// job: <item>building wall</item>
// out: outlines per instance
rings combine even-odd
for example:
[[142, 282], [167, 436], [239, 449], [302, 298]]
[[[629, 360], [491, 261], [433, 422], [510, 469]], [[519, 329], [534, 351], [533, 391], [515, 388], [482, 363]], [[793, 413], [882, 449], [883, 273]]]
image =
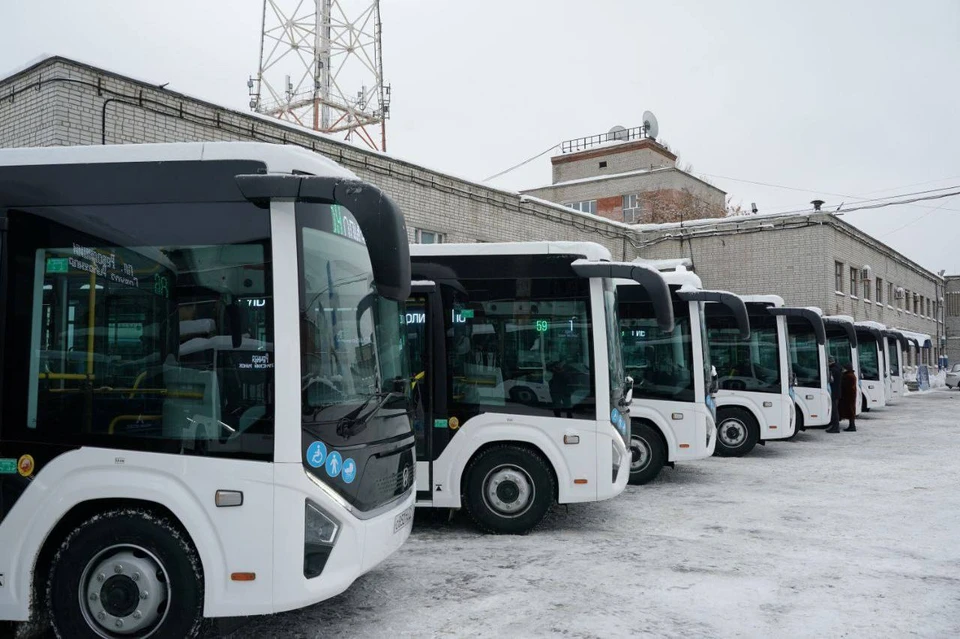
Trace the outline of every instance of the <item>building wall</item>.
[[724, 192], [676, 168], [666, 168], [647, 172], [629, 174], [619, 177], [588, 178], [584, 180], [558, 184], [524, 191], [526, 194], [561, 204], [566, 203], [594, 200], [598, 202], [597, 213], [609, 219], [622, 222], [622, 196], [634, 194], [646, 195], [650, 210], [660, 209], [664, 212], [663, 219], [648, 217], [644, 222], [672, 221], [679, 207], [683, 207], [687, 220], [720, 215], [724, 213], [725, 197]]
[[[786, 224], [776, 219], [744, 217], [741, 222], [727, 221], [722, 227], [690, 226], [682, 231], [676, 227], [648, 231], [641, 235], [639, 253], [648, 258], [690, 257], [705, 287], [727, 289], [739, 294], [778, 293], [788, 305], [820, 307], [826, 314], [843, 314], [930, 335], [934, 347], [921, 353], [923, 361], [933, 364], [940, 353], [939, 341], [944, 325], [934, 303], [942, 294], [942, 284], [937, 276], [921, 268], [847, 224], [827, 214], [810, 217], [806, 224], [795, 221]], [[857, 296], [850, 294], [849, 267], [871, 266], [870, 293], [864, 297], [861, 281]], [[908, 310], [904, 300], [888, 300], [887, 283], [911, 291], [911, 304]], [[931, 300], [931, 312], [913, 313], [912, 292]], [[842, 262], [844, 276], [841, 293], [836, 292], [834, 276], [835, 262]], [[875, 284], [877, 277], [883, 280], [883, 304], [876, 303]]]
[[[416, 228], [444, 233], [448, 242], [542, 240], [596, 241], [606, 246], [616, 259], [633, 259], [632, 245], [624, 239], [632, 232], [625, 227], [563, 210], [558, 207], [521, 200], [517, 194], [464, 181], [409, 163], [274, 121], [231, 110], [55, 57], [24, 74], [0, 81], [0, 147], [58, 145], [80, 145], [167, 142], [248, 140], [295, 144], [312, 149], [353, 170], [360, 177], [379, 186], [400, 204], [405, 216], [412, 241]], [[12, 99], [6, 98], [12, 90], [29, 86], [28, 90]], [[43, 82], [38, 88], [33, 86], [42, 75]]]
[[951, 365], [960, 362], [960, 275], [946, 277], [945, 286], [945, 318], [944, 316], [946, 339], [946, 355]]
[[[553, 183], [594, 177], [644, 169], [649, 169], [675, 166], [676, 156], [654, 141], [649, 139], [627, 142], [616, 142], [579, 152], [551, 157]], [[605, 163], [606, 167], [600, 167], [601, 162]]]
[[[684, 240], [672, 239], [656, 243], [640, 249], [641, 256], [649, 259], [690, 258], [705, 288], [727, 290], [739, 294], [778, 294], [791, 306], [821, 306], [824, 302], [824, 292], [827, 281], [821, 267], [823, 248], [829, 233], [821, 226], [812, 226], [801, 229], [790, 229], [774, 232], [747, 232], [725, 235], [698, 237]], [[654, 238], [641, 236], [641, 244]]]

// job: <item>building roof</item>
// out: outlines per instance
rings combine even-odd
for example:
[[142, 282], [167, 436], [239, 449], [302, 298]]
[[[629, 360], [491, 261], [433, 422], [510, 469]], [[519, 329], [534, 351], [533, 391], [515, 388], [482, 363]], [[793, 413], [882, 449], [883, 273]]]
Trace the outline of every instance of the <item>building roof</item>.
[[843, 213], [824, 211], [811, 211], [798, 213], [776, 213], [743, 215], [718, 218], [706, 218], [677, 222], [654, 224], [637, 224], [632, 226], [642, 233], [638, 249], [669, 240], [690, 240], [695, 238], [748, 231], [767, 230], [772, 231], [816, 225], [829, 225], [865, 243], [869, 244], [892, 259], [899, 261], [925, 277], [942, 280], [941, 276], [923, 267], [895, 249], [872, 236], [842, 218]]
[[[632, 234], [632, 227], [606, 218], [521, 194], [517, 191], [498, 187], [429, 167], [414, 161], [404, 159], [392, 153], [388, 154], [375, 150], [357, 146], [333, 136], [305, 128], [283, 120], [250, 111], [240, 111], [182, 92], [161, 87], [157, 83], [110, 71], [93, 64], [58, 55], [44, 55], [17, 67], [8, 75], [0, 75], [0, 84], [6, 83], [41, 66], [61, 62], [128, 83], [140, 85], [172, 97], [187, 100], [213, 110], [228, 112], [238, 117], [262, 121], [272, 127], [302, 136], [315, 138], [319, 141], [368, 156], [379, 157], [394, 163], [434, 174], [438, 177], [456, 181], [472, 189], [518, 199], [517, 206], [527, 202], [555, 209], [573, 217], [584, 219], [604, 227], [614, 227], [625, 236]], [[55, 79], [44, 77], [44, 82], [51, 82]], [[137, 99], [132, 94], [129, 99]], [[282, 142], [277, 135], [277, 143]]]

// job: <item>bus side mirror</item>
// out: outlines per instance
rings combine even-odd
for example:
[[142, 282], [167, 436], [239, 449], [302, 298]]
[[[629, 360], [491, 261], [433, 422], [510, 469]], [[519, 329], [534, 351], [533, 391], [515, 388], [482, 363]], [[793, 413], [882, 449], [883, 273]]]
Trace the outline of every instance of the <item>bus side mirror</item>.
[[719, 385], [718, 374], [715, 366], [711, 366], [711, 373], [710, 386], [709, 391], [710, 395], [716, 395], [719, 389]]
[[624, 381], [623, 389], [621, 394], [622, 398], [622, 405], [627, 406], [631, 405], [633, 393], [634, 383], [633, 377], [627, 376]]

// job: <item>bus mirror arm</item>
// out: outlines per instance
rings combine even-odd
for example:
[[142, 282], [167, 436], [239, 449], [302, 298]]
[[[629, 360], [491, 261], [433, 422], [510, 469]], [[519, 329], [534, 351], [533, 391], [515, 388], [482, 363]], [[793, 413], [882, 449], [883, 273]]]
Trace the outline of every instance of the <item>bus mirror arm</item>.
[[741, 339], [750, 339], [751, 329], [747, 308], [742, 298], [736, 294], [725, 291], [696, 289], [687, 291], [682, 288], [677, 292], [677, 296], [686, 301], [712, 302], [719, 303], [726, 307], [732, 312], [740, 332]]
[[315, 203], [338, 204], [348, 209], [356, 220], [364, 236], [370, 258], [378, 292], [384, 297], [399, 302], [405, 301], [410, 295], [411, 270], [409, 248], [404, 217], [393, 201], [377, 187], [355, 179], [306, 175], [278, 174], [249, 174], [235, 176], [235, 181], [245, 199], [265, 207], [272, 198], [286, 198]]
[[594, 261], [583, 259], [578, 259], [571, 264], [572, 268], [578, 276], [591, 278], [596, 277], [614, 279], [631, 279], [644, 287], [651, 300], [660, 330], [666, 333], [670, 333], [674, 330], [675, 320], [673, 310], [673, 302], [670, 289], [663, 277], [657, 270], [645, 265], [630, 263]]
[[241, 323], [241, 314], [240, 309], [235, 300], [225, 306], [228, 323], [229, 323], [232, 348], [239, 349], [242, 345], [243, 337]]

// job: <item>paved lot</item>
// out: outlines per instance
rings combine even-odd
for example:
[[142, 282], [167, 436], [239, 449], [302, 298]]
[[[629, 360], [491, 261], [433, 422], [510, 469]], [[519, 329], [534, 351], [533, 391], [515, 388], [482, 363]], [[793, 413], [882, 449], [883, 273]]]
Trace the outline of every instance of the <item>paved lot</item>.
[[611, 502], [555, 508], [540, 530], [521, 538], [478, 535], [463, 518], [420, 516], [407, 546], [337, 599], [302, 611], [252, 620], [234, 637], [520, 637], [543, 636], [580, 637], [650, 636], [665, 637], [960, 637], [960, 396], [960, 392], [938, 391], [908, 397], [898, 405], [864, 415], [858, 433], [827, 434], [819, 430], [802, 433], [793, 441], [768, 444], [742, 459], [710, 459], [665, 470], [656, 483], [628, 490]]

